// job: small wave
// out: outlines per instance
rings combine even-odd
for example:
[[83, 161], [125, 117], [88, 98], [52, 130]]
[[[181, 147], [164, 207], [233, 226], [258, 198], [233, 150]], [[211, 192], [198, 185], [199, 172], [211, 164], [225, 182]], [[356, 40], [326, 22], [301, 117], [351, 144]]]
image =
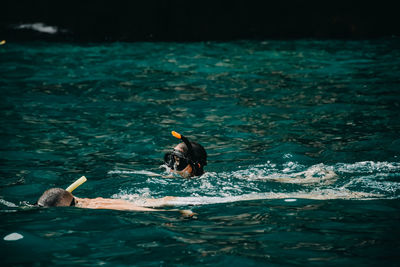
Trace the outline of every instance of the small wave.
[[345, 173], [361, 173], [359, 172], [366, 173], [381, 172], [385, 173], [390, 172], [400, 172], [400, 163], [394, 162], [379, 162], [367, 161], [363, 161], [361, 162], [357, 162], [352, 164], [340, 163], [336, 164], [335, 167], [338, 171]]
[[[200, 177], [191, 179], [167, 179], [161, 174], [143, 170], [136, 171], [112, 171], [108, 173], [124, 173], [144, 175], [148, 177], [147, 180], [138, 180], [139, 186], [124, 189], [124, 194], [120, 193], [113, 196], [115, 198], [123, 198], [130, 201], [142, 201], [147, 198], [172, 195], [190, 198], [178, 200], [189, 205], [200, 203], [205, 204], [214, 202], [239, 199], [245, 195], [253, 196], [258, 193], [257, 197], [262, 199], [285, 198], [330, 199], [357, 199], [378, 198], [395, 199], [400, 197], [400, 184], [397, 180], [400, 176], [400, 164], [396, 162], [379, 162], [367, 161], [352, 163], [339, 163], [328, 165], [321, 163], [310, 166], [306, 166], [296, 162], [289, 161], [282, 164], [268, 163], [251, 166], [240, 166], [238, 170], [222, 172], [207, 172]], [[144, 182], [145, 186], [147, 191], [142, 190]]]
[[29, 29], [43, 33], [51, 34], [55, 34], [59, 31], [58, 27], [54, 26], [50, 26], [45, 24], [41, 22], [36, 22], [38, 23], [25, 24], [21, 24], [14, 27], [17, 29]]
[[220, 197], [202, 196], [178, 197], [174, 197], [170, 196], [162, 198], [156, 199], [142, 197], [137, 194], [132, 195], [126, 194], [121, 194], [115, 195], [115, 197], [128, 200], [138, 205], [151, 207], [172, 206], [205, 205], [227, 203], [242, 201], [261, 200], [269, 200], [282, 199], [288, 202], [293, 202], [299, 199], [324, 200], [342, 199], [343, 200], [364, 200], [379, 199], [383, 197], [382, 195], [362, 192], [355, 192], [343, 189], [340, 190], [327, 189], [323, 190], [317, 190], [310, 192], [275, 193], [271, 192], [267, 193], [253, 193], [235, 196]]
[[0, 204], [4, 205], [8, 207], [14, 208], [18, 207], [18, 206], [11, 202], [7, 201], [3, 199], [0, 199]]
[[13, 233], [6, 235], [3, 239], [3, 240], [8, 241], [16, 241], [21, 239], [24, 238], [23, 235], [22, 235], [18, 233]]

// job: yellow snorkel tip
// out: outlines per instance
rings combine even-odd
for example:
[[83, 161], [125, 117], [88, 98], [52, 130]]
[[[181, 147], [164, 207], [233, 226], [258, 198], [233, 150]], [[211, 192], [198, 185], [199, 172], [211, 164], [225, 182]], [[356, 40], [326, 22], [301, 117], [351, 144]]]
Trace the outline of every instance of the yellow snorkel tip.
[[66, 187], [66, 191], [70, 192], [70, 193], [82, 184], [87, 181], [87, 178], [84, 176], [83, 176], [77, 180], [73, 183], [67, 188]]
[[176, 138], [181, 139], [182, 136], [180, 136], [182, 135], [174, 131], [172, 131], [171, 134]]

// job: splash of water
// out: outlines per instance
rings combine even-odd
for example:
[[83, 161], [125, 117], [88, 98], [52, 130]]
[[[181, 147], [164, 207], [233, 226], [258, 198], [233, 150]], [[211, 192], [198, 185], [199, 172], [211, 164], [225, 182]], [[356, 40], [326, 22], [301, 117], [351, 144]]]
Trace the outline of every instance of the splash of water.
[[[262, 199], [314, 199], [318, 200], [335, 199], [357, 199], [361, 200], [378, 199], [391, 199], [399, 197], [400, 189], [398, 181], [400, 174], [400, 164], [396, 162], [374, 162], [370, 161], [351, 163], [339, 163], [332, 165], [328, 165], [321, 163], [307, 167], [296, 162], [290, 161], [280, 165], [269, 162], [264, 164], [252, 166], [234, 171], [217, 173], [209, 172], [201, 177], [188, 180], [182, 179], [167, 179], [160, 177], [155, 177], [154, 172], [132, 171], [132, 174], [148, 175], [147, 182], [159, 183], [161, 191], [166, 192], [174, 191], [176, 197], [167, 199], [163, 198], [157, 202], [147, 200], [151, 198], [159, 198], [161, 194], [148, 188], [134, 189], [129, 188], [122, 190], [117, 194], [113, 195], [114, 198], [123, 198], [141, 205], [161, 206], [166, 205], [176, 206], [187, 205], [200, 205]], [[176, 185], [180, 185], [180, 191], [169, 190]]]
[[17, 205], [11, 202], [7, 201], [3, 199], [0, 199], [0, 204], [5, 205], [7, 207], [14, 208], [18, 207]]

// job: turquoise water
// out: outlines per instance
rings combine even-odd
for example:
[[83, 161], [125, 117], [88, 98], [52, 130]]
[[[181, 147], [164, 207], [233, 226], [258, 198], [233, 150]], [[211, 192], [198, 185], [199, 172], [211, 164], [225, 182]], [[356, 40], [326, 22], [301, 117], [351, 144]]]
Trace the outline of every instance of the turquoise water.
[[[237, 266], [374, 265], [396, 266], [399, 262], [400, 206], [400, 135], [400, 39], [393, 38], [367, 41], [304, 40], [282, 41], [242, 41], [222, 43], [114, 43], [108, 44], [28, 43], [8, 43], [0, 47], [1, 129], [0, 174], [1, 250], [2, 265], [69, 265], [146, 266], [233, 265]], [[198, 213], [197, 218], [184, 218], [177, 212], [134, 212], [69, 208], [40, 209], [29, 207], [47, 188], [67, 186], [84, 174], [89, 180], [73, 193], [79, 197], [107, 197], [139, 202], [149, 197], [179, 196], [171, 205]], [[163, 154], [178, 143], [170, 134], [173, 129], [204, 145], [209, 155], [206, 175], [191, 180], [170, 178], [162, 162]], [[13, 241], [4, 240], [10, 233], [18, 233], [24, 238]]]

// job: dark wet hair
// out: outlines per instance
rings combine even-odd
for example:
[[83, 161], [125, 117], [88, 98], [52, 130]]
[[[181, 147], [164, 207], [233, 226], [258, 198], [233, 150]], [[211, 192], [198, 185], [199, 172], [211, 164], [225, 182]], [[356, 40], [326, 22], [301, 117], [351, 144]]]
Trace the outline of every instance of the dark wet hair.
[[45, 207], [62, 206], [74, 206], [75, 204], [75, 200], [72, 194], [69, 192], [61, 188], [51, 188], [43, 193], [41, 197], [38, 199], [37, 204], [39, 206]]
[[[207, 155], [206, 151], [203, 146], [199, 144], [196, 142], [189, 142], [192, 146], [192, 155], [188, 155], [193, 163], [194, 171], [196, 176], [201, 176], [204, 172], [203, 166], [207, 165]], [[184, 143], [180, 143], [179, 145], [182, 149], [184, 154], [188, 154], [188, 148], [186, 144]]]

